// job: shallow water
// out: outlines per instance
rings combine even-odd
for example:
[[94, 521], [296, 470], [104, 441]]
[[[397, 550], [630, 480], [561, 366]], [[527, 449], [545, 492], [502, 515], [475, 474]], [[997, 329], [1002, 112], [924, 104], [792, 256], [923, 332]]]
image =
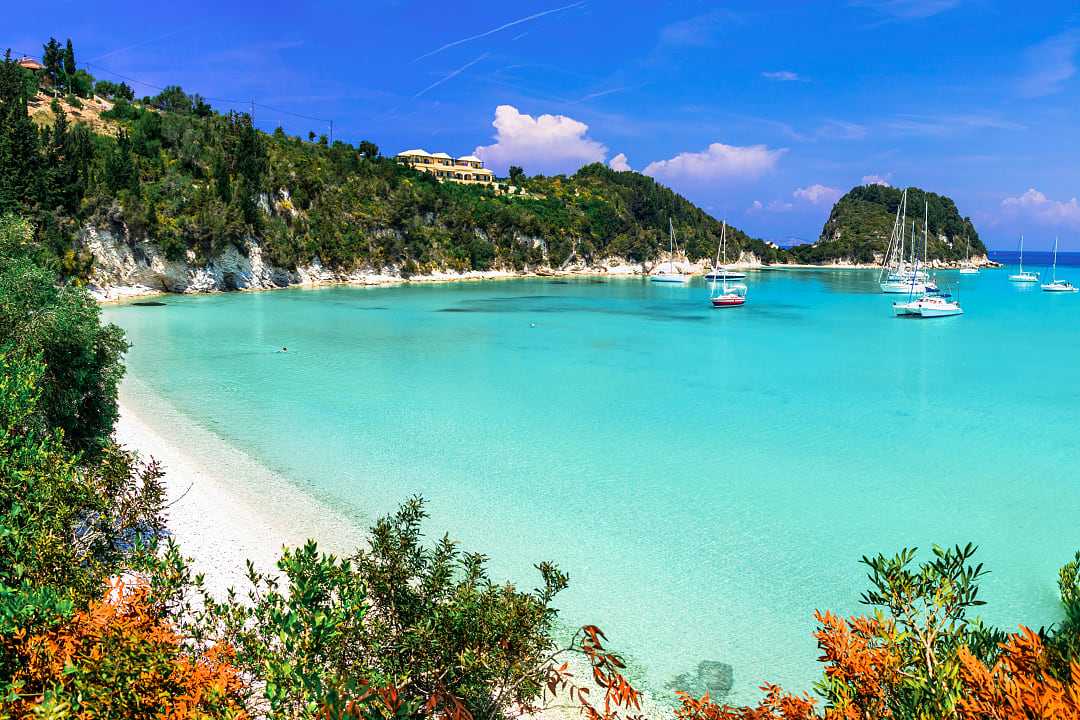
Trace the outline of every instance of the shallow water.
[[[706, 659], [733, 666], [733, 701], [750, 700], [763, 680], [807, 690], [818, 674], [811, 613], [818, 607], [856, 613], [864, 579], [860, 556], [915, 545], [976, 542], [987, 567], [984, 617], [995, 623], [1044, 625], [1057, 619], [1056, 570], [1079, 546], [1080, 299], [1009, 285], [1007, 268], [967, 277], [942, 272], [938, 279], [958, 286], [965, 316], [917, 322], [894, 319], [872, 271], [772, 271], [751, 274], [746, 307], [712, 311], [705, 283], [682, 287], [626, 279], [558, 281], [530, 280], [370, 289], [339, 288], [167, 298], [165, 307], [110, 306], [105, 315], [125, 328], [132, 342], [128, 372], [192, 420], [364, 523], [416, 492], [429, 499], [431, 536], [447, 530], [466, 547], [492, 555], [492, 573], [534, 586], [536, 560], [555, 559], [571, 575], [571, 588], [559, 601], [565, 621], [600, 623], [655, 689]], [[1060, 276], [1080, 281], [1080, 269], [1063, 268]]]

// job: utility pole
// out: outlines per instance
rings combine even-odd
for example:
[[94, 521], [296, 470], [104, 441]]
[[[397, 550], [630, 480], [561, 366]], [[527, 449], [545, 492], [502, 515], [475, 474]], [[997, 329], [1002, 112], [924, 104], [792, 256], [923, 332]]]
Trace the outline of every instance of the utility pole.
[[333, 122], [332, 118], [329, 122], [329, 143], [332, 147], [333, 143]]
[[255, 125], [255, 101], [252, 99], [250, 102], [250, 115], [253, 128]]

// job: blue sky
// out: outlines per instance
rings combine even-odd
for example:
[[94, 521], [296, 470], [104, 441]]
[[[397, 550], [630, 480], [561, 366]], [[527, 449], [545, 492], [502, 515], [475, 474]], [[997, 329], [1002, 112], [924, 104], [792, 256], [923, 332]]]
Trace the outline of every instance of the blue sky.
[[[1074, 2], [1005, 3], [988, 0], [847, 0], [840, 2], [635, 2], [631, 0], [519, 0], [514, 3], [390, 1], [296, 4], [270, 0], [208, 3], [197, 0], [183, 3], [21, 3], [7, 10], [0, 45], [37, 53], [49, 35], [74, 39], [79, 63], [88, 62], [95, 77], [116, 79], [107, 70], [155, 85], [174, 83], [209, 97], [246, 100], [334, 122], [335, 137], [352, 142], [370, 138], [388, 153], [415, 147], [460, 154], [476, 151], [499, 173], [512, 161], [532, 173], [570, 171], [593, 160], [644, 171], [753, 234], [783, 243], [815, 239], [834, 199], [855, 184], [876, 181], [923, 187], [952, 196], [992, 247], [1012, 248], [1021, 230], [1034, 250], [1061, 234], [1063, 248], [1080, 249], [1080, 78], [1075, 70], [1080, 43], [1080, 7]], [[327, 124], [259, 108], [256, 123], [297, 133], [326, 132]], [[134, 85], [138, 94], [154, 94], [153, 87]]]

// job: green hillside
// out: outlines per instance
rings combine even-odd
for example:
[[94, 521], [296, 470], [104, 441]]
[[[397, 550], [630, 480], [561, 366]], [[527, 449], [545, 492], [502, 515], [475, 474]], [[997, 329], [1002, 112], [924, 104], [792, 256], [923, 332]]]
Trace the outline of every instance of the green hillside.
[[[878, 185], [865, 185], [853, 188], [835, 204], [817, 242], [789, 248], [797, 262], [812, 263], [843, 261], [872, 264], [886, 252], [903, 189]], [[968, 247], [971, 255], [985, 255], [986, 249], [969, 218], [961, 216], [953, 200], [945, 196], [912, 187], [908, 191], [907, 232], [911, 233], [911, 223], [915, 222], [915, 234], [921, 239], [923, 235], [924, 202], [928, 204], [929, 233], [928, 254], [931, 260], [957, 262], [967, 257]]]
[[[514, 185], [525, 192], [505, 193], [509, 180], [494, 189], [443, 183], [381, 155], [377, 146], [366, 141], [353, 145], [310, 133], [307, 138], [258, 131], [247, 114], [215, 112], [203, 99], [172, 86], [155, 96], [136, 100], [129, 86], [58, 72], [31, 73], [7, 58], [0, 69], [0, 211], [29, 217], [42, 253], [54, 259], [62, 275], [87, 278], [94, 260], [79, 244], [79, 231], [88, 226], [114, 229], [129, 241], [154, 242], [171, 259], [209, 260], [231, 244], [242, 250], [250, 239], [262, 245], [264, 258], [288, 270], [316, 259], [335, 270], [394, 266], [404, 274], [436, 270], [520, 269], [562, 265], [569, 260], [598, 261], [611, 256], [646, 262], [667, 248], [669, 217], [691, 259], [713, 256], [720, 234], [720, 223], [682, 197], [642, 175], [590, 164], [571, 176], [514, 177]], [[766, 261], [779, 260], [784, 253], [735, 229], [729, 232], [729, 254], [749, 249]], [[84, 119], [90, 100], [105, 108], [92, 125]], [[43, 110], [28, 118], [29, 100]], [[68, 119], [71, 108], [80, 108], [78, 123]]]

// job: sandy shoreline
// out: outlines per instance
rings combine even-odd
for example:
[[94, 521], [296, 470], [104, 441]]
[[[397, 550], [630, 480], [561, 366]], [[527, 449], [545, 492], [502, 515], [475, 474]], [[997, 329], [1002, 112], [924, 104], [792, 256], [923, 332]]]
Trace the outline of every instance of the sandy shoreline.
[[118, 442], [139, 453], [143, 460], [156, 459], [163, 467], [168, 498], [167, 525], [185, 557], [190, 558], [193, 572], [204, 573], [207, 587], [221, 598], [230, 586], [246, 591], [246, 561], [250, 559], [260, 571], [274, 570], [282, 547], [302, 545], [308, 538], [316, 538], [323, 552], [350, 553], [361, 541], [360, 525], [343, 517], [207, 431], [192, 426], [163, 404], [147, 411], [141, 398], [137, 410], [127, 391], [121, 393], [120, 414], [114, 433]]
[[[260, 571], [273, 571], [282, 546], [296, 546], [314, 536], [323, 552], [348, 553], [364, 539], [360, 524], [339, 514], [206, 430], [197, 428], [159, 398], [151, 397], [138, 381], [128, 379], [121, 393], [120, 414], [113, 434], [118, 443], [138, 452], [143, 460], [156, 459], [164, 468], [168, 498], [167, 525], [195, 573], [204, 573], [205, 586], [222, 600], [231, 586], [243, 597], [247, 590], [246, 563], [249, 559]], [[571, 720], [581, 714], [561, 697], [537, 713], [522, 717], [540, 720]], [[671, 708], [645, 693], [641, 715], [648, 719], [671, 720]], [[592, 688], [594, 698], [602, 692], [590, 682], [588, 669], [576, 655], [570, 659], [576, 681]]]

